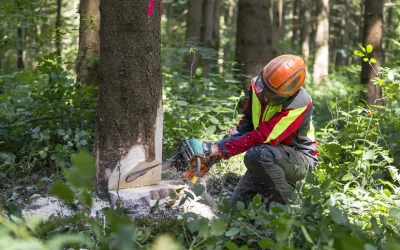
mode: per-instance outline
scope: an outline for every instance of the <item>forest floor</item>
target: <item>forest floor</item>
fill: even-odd
[[[48,193],[51,187],[52,179],[38,175],[33,175],[17,182],[3,183],[3,189],[0,198],[7,207],[14,214],[18,216],[35,215],[39,215],[46,219],[52,216],[69,216],[84,211],[84,208],[78,204],[69,205]],[[217,211],[210,206],[199,203],[197,198],[194,200],[188,200],[181,206],[175,205],[169,208],[168,204],[163,204],[156,207],[145,203],[125,207],[125,211],[131,218],[143,217],[147,217],[169,219],[175,218],[186,212],[193,212],[209,218],[213,217]],[[221,175],[214,172],[201,180],[201,184],[205,186],[207,192],[217,204],[224,198],[229,198],[241,176],[231,172],[226,172]],[[87,212],[90,217],[102,216],[101,210],[106,207],[110,207],[110,202],[99,198],[94,194],[92,208]],[[56,177],[52,177],[56,179],[61,178],[61,176]],[[185,189],[190,190],[187,186]]]

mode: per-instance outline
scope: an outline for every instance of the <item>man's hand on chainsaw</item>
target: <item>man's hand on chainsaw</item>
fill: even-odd
[[[221,157],[217,146],[218,145],[207,142],[203,142],[197,139],[193,138],[188,140],[188,143],[192,149],[195,156],[197,156],[201,158],[201,163],[200,174],[201,175],[197,177],[201,177],[204,176],[210,169],[213,165],[221,160]],[[196,169],[192,169],[192,170],[187,171],[185,175],[186,179],[192,179],[196,174]],[[193,167],[197,164],[195,159],[193,159],[191,163]]]
[[[194,153],[194,155],[202,157],[207,157],[215,155],[220,155],[220,153],[216,144],[214,144],[207,142],[203,142],[197,139],[193,138],[191,139],[189,139],[188,142]]]

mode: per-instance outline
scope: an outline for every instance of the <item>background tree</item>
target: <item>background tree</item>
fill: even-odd
[[[120,159],[130,158],[145,161],[161,160],[162,120],[162,99],[160,43],[160,9],[158,4],[150,5],[145,1],[138,1],[125,0],[121,1],[100,1],[101,16],[100,37],[101,50],[100,65],[100,79],[99,96],[96,119],[95,152],[98,185],[101,190],[107,191],[109,178],[113,176],[113,170],[118,171],[117,167]],[[121,167],[122,177],[124,172],[132,169],[135,165],[126,165],[121,161]]]
[[[301,19],[301,53],[303,57],[306,64],[308,63],[308,60],[310,52],[310,28],[309,30],[311,15],[311,9],[312,7],[310,3],[310,0],[304,0]]]
[[[318,17],[316,35],[315,34],[316,51],[314,63],[313,79],[314,83],[318,84],[328,75],[329,65],[329,43],[328,45],[329,37],[329,0],[319,0],[320,6]]]
[[[199,45],[201,37],[201,33],[203,8],[203,0],[188,0],[187,3],[186,26],[186,34],[185,38],[189,43],[190,46]],[[191,55],[185,55],[186,68],[190,72],[193,62],[193,69],[195,70],[198,66],[197,67],[198,61],[198,57]]]
[[[238,77],[244,89],[246,89],[245,94],[247,92],[249,81],[249,77],[253,77],[258,75],[260,71],[268,62],[279,54],[280,27],[275,27],[281,23],[279,19],[279,0],[271,0],[267,1],[263,0],[239,0],[238,5],[237,35],[236,42],[236,58],[240,75]]]
[[[384,55],[382,46],[383,36],[383,20],[384,0],[365,0],[364,20],[363,35],[363,45],[366,46],[371,44],[373,48],[372,54],[371,52],[368,57],[372,57],[376,59],[376,64],[371,65],[367,62],[362,62],[361,82],[368,90],[363,94],[363,98],[367,104],[373,104],[380,105],[384,103],[381,99],[382,95],[381,90],[379,85],[375,85],[373,81],[377,75],[376,72],[378,72],[380,67],[384,61]]]
[[[80,20],[79,35],[79,46],[78,57],[76,66],[77,76],[77,81],[81,83],[88,84],[92,84],[97,85],[99,81],[98,76],[98,64],[99,64],[98,60],[100,48],[100,37],[99,33],[100,23],[100,13],[99,6],[100,0],[81,0],[79,7]]]

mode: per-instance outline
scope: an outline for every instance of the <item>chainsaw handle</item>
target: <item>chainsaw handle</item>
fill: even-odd
[[[199,156],[196,156],[196,176],[199,177],[200,177],[201,165],[201,160]]]

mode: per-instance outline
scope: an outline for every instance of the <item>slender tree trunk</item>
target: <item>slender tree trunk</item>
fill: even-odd
[[[292,37],[291,42],[292,50],[296,52],[298,51],[298,46],[299,36],[299,30],[300,26],[299,21],[299,7],[300,1],[293,1],[292,23]]]
[[[23,50],[24,44],[24,42],[23,29],[20,24],[17,29],[17,36],[18,40],[17,45],[17,69],[19,70],[23,70],[25,67],[23,58],[24,48]],[[23,11],[20,0],[16,2],[17,8],[18,10]],[[23,22],[22,19],[21,22]]]
[[[386,23],[388,23],[385,25],[386,29],[386,37],[389,38],[393,38],[393,33],[392,35],[393,29],[392,25],[393,17],[393,6],[389,6],[388,8],[387,17]],[[384,47],[386,52],[389,52],[390,50],[390,40],[388,39],[386,39],[385,43],[385,47]],[[391,58],[387,58],[387,59],[389,62]]]
[[[204,27],[202,41],[205,47],[212,48],[214,47],[213,41],[214,21],[214,17],[215,1],[217,0],[206,0],[206,4],[204,22]]]
[[[366,46],[370,44],[373,46],[373,50],[371,54],[369,54],[369,58],[374,57],[377,62],[373,64],[373,68],[366,62],[362,62],[361,83],[367,87],[367,92],[363,94],[363,98],[367,104],[384,105],[381,99],[382,95],[379,85],[374,85],[373,80],[377,76],[375,72],[378,72],[380,67],[383,63],[384,59],[384,55],[382,46],[383,34],[383,18],[384,0],[365,0],[364,20],[363,37],[363,45]]]
[[[302,22],[302,27],[301,34],[302,32],[301,39],[301,45],[302,55],[305,62],[307,65],[309,56],[310,48],[309,41],[310,43],[310,33],[309,28],[311,13],[310,8],[311,10],[310,0],[304,0],[304,8]]]
[[[318,17],[318,24],[316,34],[316,45],[317,49],[315,57],[314,65],[313,80],[317,85],[328,75],[329,65],[329,43],[328,45],[329,37],[329,0],[321,0],[322,3]]]
[[[236,57],[236,61],[238,62],[238,68],[240,75],[237,76],[247,94],[247,92],[249,81],[252,77],[257,76],[265,65],[279,54],[278,40],[279,33],[276,33],[278,29],[273,25],[276,25],[276,17],[274,7],[277,8],[279,5],[277,0],[271,0],[267,1],[263,0],[239,0],[238,7]]]
[[[233,62],[235,59],[236,34],[237,22],[236,24],[237,18],[237,2],[234,0],[230,0],[227,2],[227,6],[225,6],[224,10],[223,20],[225,28],[226,27],[223,32],[223,36],[231,38],[227,40],[223,47],[224,63],[225,64],[225,62]],[[227,69],[231,71],[232,68],[226,65],[223,65],[228,67],[224,69],[223,73],[227,73]]]
[[[127,0],[111,1],[101,0],[100,5],[101,20],[100,31],[100,60],[99,69],[100,75],[99,98],[96,119],[95,152],[98,188],[103,191],[120,187],[129,187],[130,183],[126,179],[130,172],[139,170],[143,167],[148,167],[161,161],[162,145],[162,95],[161,72],[161,56],[160,11],[159,4],[152,5],[147,1],[137,1]],[[158,183],[161,176],[161,168],[157,168],[139,178],[146,178],[146,185]]]
[[[62,6],[62,0],[57,0],[57,13],[55,27],[55,34],[56,36],[55,40],[57,53],[58,59],[57,58],[59,66],[61,63],[61,57],[62,45],[61,40],[62,40],[61,36],[61,32],[62,20],[61,21],[62,16],[61,12]]]
[[[18,50],[17,61],[17,67],[19,70],[23,70],[25,67],[24,68],[23,54],[24,50],[23,49],[23,31],[21,27],[19,27],[17,28],[18,42],[18,47],[17,52]]]
[[[188,10],[186,20],[186,40],[190,42],[190,44],[198,46],[200,41],[201,35],[202,20],[203,0],[188,0],[187,2]],[[193,74],[198,66],[198,60],[199,56],[197,52],[192,54],[185,56],[184,60],[186,64],[186,69]]]
[[[98,74],[99,74],[98,69],[99,65],[100,37],[99,33],[100,23],[100,12],[99,8],[100,0],[81,0],[79,8],[80,17],[79,38],[79,47],[78,58],[76,67],[77,75],[77,81],[84,84],[89,84],[98,85],[99,81]]]

